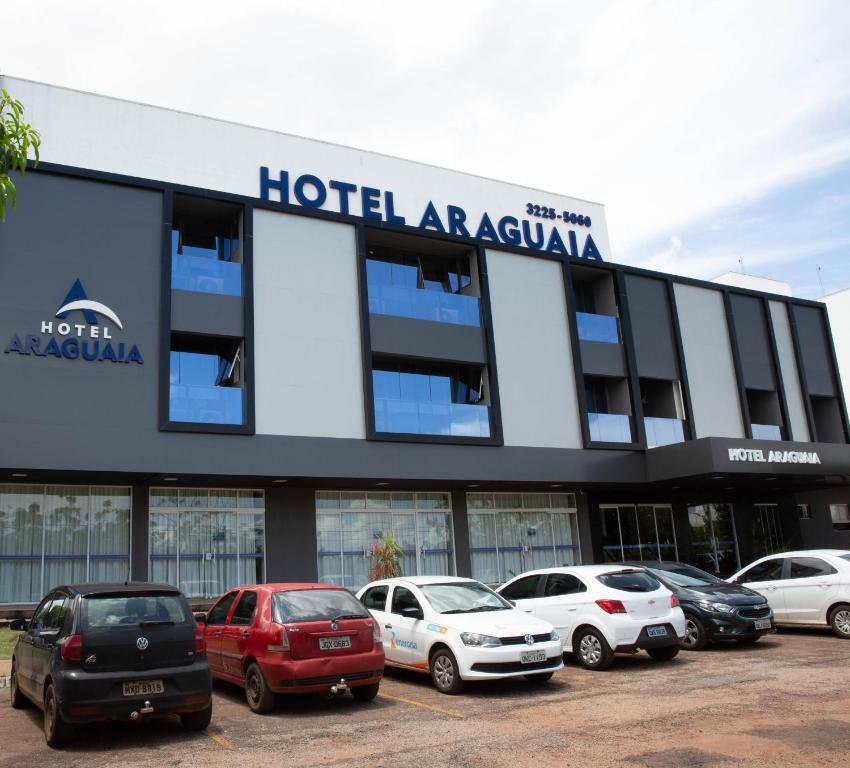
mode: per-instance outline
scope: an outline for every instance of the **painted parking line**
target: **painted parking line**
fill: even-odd
[[[394,696],[382,692],[377,695],[381,698],[408,704],[460,719],[464,719],[465,715],[462,713],[427,704],[413,700]]]
[[[209,738],[220,746],[226,749],[234,749],[234,745],[230,741],[223,737],[217,734],[211,732],[207,730],[203,731]]]

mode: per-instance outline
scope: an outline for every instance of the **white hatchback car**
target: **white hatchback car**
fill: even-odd
[[[730,577],[728,581],[743,585],[764,595],[773,609],[775,622],[779,624],[830,626],[838,637],[850,640],[850,551],[825,549],[787,552],[762,557]]]
[[[498,592],[522,610],[553,624],[561,639],[564,651],[573,653],[580,664],[590,670],[602,670],[611,666],[615,653],[632,653],[643,649],[655,660],[670,660],[678,654],[681,641],[685,634],[686,622],[677,597],[657,580],[642,569],[617,565],[590,565],[543,569],[527,572],[502,585]]]
[[[453,694],[460,692],[467,680],[488,679],[523,676],[532,682],[546,682],[563,664],[560,639],[551,624],[519,611],[489,588],[475,580],[454,577],[420,576],[394,578],[372,582],[361,589],[356,595],[379,622],[387,664],[430,673],[437,689],[442,693]]]

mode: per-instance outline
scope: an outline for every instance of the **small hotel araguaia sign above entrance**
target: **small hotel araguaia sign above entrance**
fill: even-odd
[[[134,343],[128,343],[113,336],[114,331],[123,332],[123,324],[115,311],[103,303],[89,299],[80,280],[76,279],[51,320],[42,320],[39,334],[14,334],[4,349],[5,354],[15,353],[40,357],[52,356],[60,359],[144,364],[140,348]],[[78,322],[81,315],[84,322]]]

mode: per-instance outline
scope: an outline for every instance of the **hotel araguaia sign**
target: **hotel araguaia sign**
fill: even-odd
[[[116,312],[105,304],[89,299],[80,280],[77,278],[51,319],[42,320],[37,333],[14,333],[4,348],[4,354],[16,354],[38,357],[54,357],[59,359],[143,364],[143,356],[138,346],[120,338],[125,327]]]

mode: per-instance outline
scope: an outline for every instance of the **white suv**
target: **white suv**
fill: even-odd
[[[766,597],[774,613],[774,619],[777,624],[789,624],[830,626],[838,637],[850,640],[850,551],[823,549],[780,553],[760,558],[729,578],[730,582],[743,585],[760,593]]]
[[[670,660],[676,656],[685,633],[685,618],[675,595],[657,580],[642,569],[615,565],[589,565],[536,570],[520,575],[496,590],[520,609],[553,624],[561,639],[564,651],[573,653],[581,665],[590,670],[601,670],[612,666],[615,652],[632,653],[643,648],[655,660]]]

